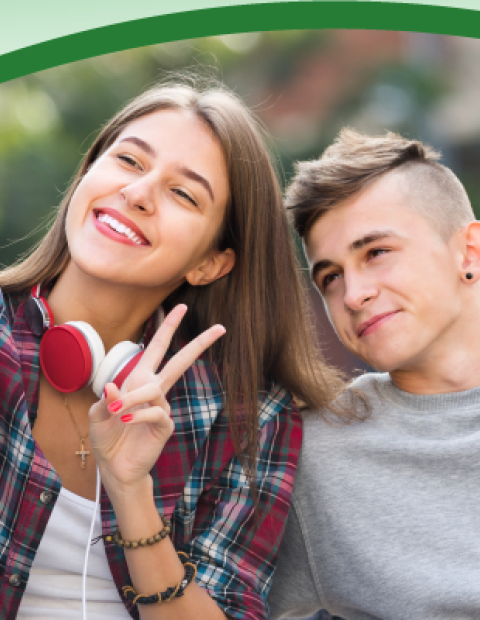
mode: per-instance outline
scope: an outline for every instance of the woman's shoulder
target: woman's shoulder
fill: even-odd
[[[0,289],[0,346],[2,353],[2,361],[0,377],[0,387],[3,387],[4,381],[11,380],[11,374],[15,368],[17,368],[20,362],[20,350],[25,339],[23,331],[18,329],[17,318],[19,308],[26,296],[25,294],[13,294],[4,290]]]
[[[29,295],[28,291],[13,292],[4,290],[0,287],[0,311],[3,323],[6,319],[11,324],[13,324],[19,308]]]
[[[278,383],[272,380],[264,379],[261,383],[258,395],[259,417],[259,425],[261,426],[273,418],[281,414],[285,414],[289,417],[294,417],[300,419],[299,408],[292,394]]]
[[[20,362],[21,353],[25,347],[28,349],[33,337],[30,326],[22,309],[26,306],[24,303],[28,298],[29,294],[28,290],[17,293],[13,293],[4,289],[0,289],[0,346],[2,353],[3,364],[2,371],[2,376],[7,376],[10,369],[17,366]]]

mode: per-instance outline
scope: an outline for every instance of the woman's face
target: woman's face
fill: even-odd
[[[101,280],[142,287],[160,287],[165,297],[187,279],[193,284],[205,284],[225,254],[217,250],[213,244],[224,217],[229,191],[225,159],[219,143],[209,127],[192,113],[178,110],[161,110],[137,119],[126,126],[112,145],[93,164],[83,178],[71,199],[66,224],[67,237],[73,265],[85,273]]]

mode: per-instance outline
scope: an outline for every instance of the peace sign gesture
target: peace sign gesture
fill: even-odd
[[[187,309],[186,305],[177,305],[167,316],[153,337],[137,365],[126,380],[120,390],[112,383],[107,384],[104,397],[91,407],[89,415],[91,445],[105,484],[128,487],[146,478],[162,451],[174,429],[174,424],[170,416],[170,407],[166,399],[166,393],[204,350],[225,333],[225,327],[216,325],[205,331],[179,351],[164,367],[160,373],[156,373],[174,334]]]

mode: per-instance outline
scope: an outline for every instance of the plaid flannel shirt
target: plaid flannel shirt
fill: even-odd
[[[269,617],[266,598],[271,582],[277,552],[284,530],[301,442],[301,420],[296,406],[289,394],[274,384],[265,385],[259,393],[259,443],[257,484],[262,512],[255,530],[252,498],[245,474],[235,454],[223,405],[223,391],[215,367],[203,358],[199,358],[174,386],[168,395],[176,428],[152,471],[156,504],[159,511],[173,519],[172,539],[177,550],[185,550],[198,565],[197,583],[203,586],[228,616],[234,618],[260,619]],[[39,339],[31,332],[24,315],[25,297],[9,295],[4,299],[0,291],[0,615],[3,620],[15,619],[37,549],[61,488],[60,478],[34,441],[31,432],[38,404],[39,366]],[[114,581],[121,596],[121,586],[130,582],[123,549],[107,543],[106,553]],[[114,531],[116,527],[115,515],[108,497],[102,487],[101,504],[103,533]],[[139,618],[138,609],[121,597],[132,618]]]

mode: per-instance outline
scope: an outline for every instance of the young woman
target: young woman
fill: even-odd
[[[124,108],[103,129],[85,157],[50,231],[31,256],[0,274],[3,296],[1,317],[0,520],[1,618],[79,618],[81,614],[82,572],[96,489],[96,465],[101,477],[101,513],[94,533],[103,537],[91,547],[86,595],[90,620],[128,618],[267,618],[266,598],[288,508],[301,437],[300,419],[292,395],[312,407],[324,406],[340,386],[337,376],[318,359],[309,333],[281,193],[258,127],[245,105],[221,86],[197,89],[187,84],[167,84],[152,88]],[[114,383],[104,361],[90,386],[90,370],[80,369],[87,378],[78,384],[66,337],[86,334],[96,364],[102,344],[107,353],[121,341],[146,344],[145,353],[124,382]]]

